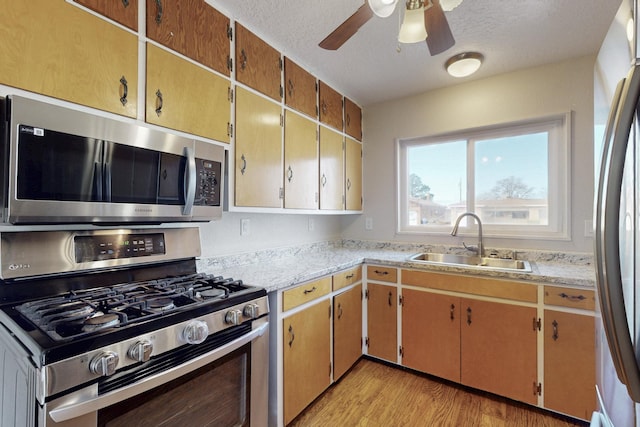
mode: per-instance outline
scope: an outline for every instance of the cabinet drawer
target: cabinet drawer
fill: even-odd
[[[367,280],[373,280],[387,282],[396,283],[397,279],[397,269],[388,267],[372,266],[367,266]]]
[[[331,291],[331,277],[327,277],[304,284],[283,292],[283,312],[327,294]]]
[[[538,290],[537,285],[478,277],[436,273],[416,270],[402,270],[402,284],[409,285],[471,294],[535,303],[538,301],[537,294]]]
[[[337,273],[333,275],[333,290],[337,290],[357,282],[361,280],[362,276],[362,270],[361,266],[357,266],[357,267]]]
[[[589,310],[595,310],[595,292],[591,290],[570,288],[550,286],[544,286],[544,304],[584,309]]]

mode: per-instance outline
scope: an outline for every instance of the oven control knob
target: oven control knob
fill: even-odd
[[[199,320],[191,320],[185,327],[182,333],[183,339],[189,344],[199,344],[203,342],[208,336],[209,332],[208,327],[206,322]]]
[[[256,318],[259,316],[259,305],[257,304],[249,304],[244,307],[243,311],[243,315],[246,317],[251,319]]]
[[[119,355],[113,352],[103,352],[95,357],[90,361],[89,368],[92,373],[97,374],[101,376],[109,376],[114,374],[116,370],[117,365],[119,361]]]
[[[225,318],[225,323],[232,325],[240,325],[242,321],[242,313],[241,311],[236,309],[237,310],[231,310],[226,313]]]
[[[140,362],[145,362],[149,360],[153,349],[153,345],[150,341],[146,340],[142,340],[137,342],[128,348],[127,355],[130,359]]]

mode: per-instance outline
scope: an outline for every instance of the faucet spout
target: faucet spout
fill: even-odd
[[[458,231],[459,225],[463,217],[469,216],[475,219],[478,225],[478,243],[477,248],[469,247],[463,243],[465,248],[472,251],[477,252],[478,256],[483,257],[483,245],[482,224],[479,216],[474,213],[470,212],[465,212],[458,216],[456,220],[453,228],[451,232],[451,236],[456,236]]]

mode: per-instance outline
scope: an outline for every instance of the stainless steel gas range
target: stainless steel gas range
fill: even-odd
[[[236,280],[197,273],[194,259],[201,254],[198,228],[133,230],[2,232],[0,238],[0,426],[140,426],[177,425],[200,426],[261,426],[267,423],[268,343],[268,304],[265,290]]]

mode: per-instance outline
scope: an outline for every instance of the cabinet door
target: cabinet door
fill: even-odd
[[[287,424],[328,387],[330,383],[331,364],[330,343],[330,321],[331,309],[329,300],[325,300],[314,305],[283,320],[283,359],[284,391],[284,423]]]
[[[362,140],[362,113],[360,108],[352,101],[345,97],[344,99],[345,121],[345,132],[352,137],[360,141]]]
[[[334,297],[334,381],[340,378],[360,357],[362,353],[362,286],[359,285]]]
[[[345,186],[346,202],[345,208],[348,210],[362,210],[362,145],[356,141],[350,138],[346,138],[345,143],[346,147],[345,152],[346,176]]]
[[[229,60],[230,56],[230,43],[229,36],[230,20],[203,0],[173,0],[169,1],[153,0],[147,0],[146,9],[147,37],[206,66],[211,68],[226,76],[230,76]]]
[[[544,407],[549,409],[567,414],[583,419],[590,419],[592,412],[596,409],[595,376],[595,341],[594,318],[590,316],[549,310],[545,310],[544,335]]]
[[[107,17],[135,31],[138,29],[138,0],[73,0],[76,2],[85,6],[90,9]]]
[[[319,87],[319,117],[321,122],[338,130],[343,131],[343,114],[342,97],[340,94],[325,83],[320,80]]]
[[[147,44],[146,122],[210,138],[223,142],[229,142],[230,104],[229,96],[230,84],[228,80],[152,44]]]
[[[282,164],[282,146],[281,107],[277,104],[237,86],[236,91],[235,169],[235,206],[270,207],[281,207],[280,190],[282,186],[283,169]]]
[[[377,357],[388,360],[392,362],[397,362],[397,287],[368,283],[367,286],[368,292],[367,311],[368,343],[368,354]]]
[[[238,23],[236,21],[236,77],[237,81],[255,89],[275,100],[281,101],[282,97],[281,92],[281,74],[282,68],[281,56],[279,52]]]
[[[286,105],[311,117],[317,118],[317,83],[315,77],[285,56],[285,67],[284,71],[285,77],[285,103]]]
[[[137,113],[138,40],[137,36],[67,2],[46,0],[3,1],[0,17],[0,39],[5,40],[0,45],[0,84],[16,87],[95,108],[135,118]]]
[[[340,210],[344,209],[344,162],[343,137],[338,133],[322,126],[320,128],[320,209],[336,210]]]
[[[403,350],[402,361],[403,365],[414,369],[456,382],[460,382],[460,297],[413,290],[403,289],[402,318],[402,344]]]
[[[285,195],[284,208],[318,209],[319,193],[319,167],[317,133],[317,127],[314,122],[290,111],[285,111],[285,117],[284,138],[285,144],[284,157],[285,172],[284,183]]]
[[[537,312],[535,308],[462,298],[461,303],[462,314],[461,335],[461,382],[466,385],[531,404],[537,404],[537,396],[534,392],[534,384],[537,384],[537,330],[534,330],[533,324]]]

